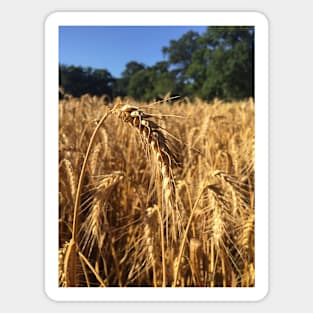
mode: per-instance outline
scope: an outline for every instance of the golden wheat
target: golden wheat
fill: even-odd
[[[59,243],[60,251],[59,274],[60,286],[85,286],[89,287],[122,286],[160,286],[254,287],[254,105],[253,101],[226,103],[216,100],[211,104],[199,100],[173,101],[169,104],[160,104],[137,103],[130,99],[126,103],[116,99],[108,106],[103,106],[103,98],[86,95],[80,98],[66,98],[59,102],[59,161]]]

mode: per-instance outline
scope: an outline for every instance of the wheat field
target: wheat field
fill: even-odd
[[[174,99],[160,103],[140,103],[130,99],[116,99],[106,107],[103,103],[103,97],[85,95],[80,98],[68,97],[59,101],[59,287],[253,287],[255,283],[254,269],[254,104],[252,100],[226,103],[216,100],[211,104],[200,100]]]

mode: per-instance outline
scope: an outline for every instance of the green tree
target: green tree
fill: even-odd
[[[155,64],[155,65],[149,68],[150,88],[147,92],[146,95],[147,98],[157,98],[165,96],[168,93],[175,93],[176,89],[175,76],[173,72],[169,71],[169,65],[167,61],[162,61]]]
[[[175,82],[175,78],[172,72],[169,71],[168,66],[168,62],[161,61],[150,67],[146,67],[146,68],[136,72],[130,79],[128,87],[128,95],[140,100],[149,100],[165,96],[168,92],[172,93],[175,92],[176,85]]]
[[[144,64],[143,63],[139,63],[135,61],[131,61],[127,63],[126,66],[125,70],[122,73],[122,78],[130,78],[137,72],[145,69],[146,68]]]
[[[186,90],[185,86],[190,82],[190,75],[187,74],[188,67],[192,64],[192,57],[196,51],[200,49],[199,42],[200,35],[196,32],[190,31],[185,34],[178,40],[171,40],[169,47],[163,47],[162,51],[164,55],[168,58],[168,62],[171,67],[171,71],[175,79],[176,87],[176,91],[181,94],[184,94]]]
[[[129,89],[130,81],[132,78],[136,73],[146,69],[145,64],[134,61],[131,61],[126,64],[125,69],[122,73],[122,77],[116,80],[113,90],[114,95],[117,96],[125,96],[127,95],[134,96],[129,93]],[[131,89],[131,93],[134,93],[134,86],[132,86]]]
[[[90,93],[97,95],[107,94],[111,96],[112,98],[112,91],[114,80],[114,79],[111,74],[107,70],[103,69],[96,69],[90,73],[90,78],[88,82]]]
[[[207,28],[206,32],[200,36],[197,32],[190,31],[183,35],[180,39],[170,41],[169,47],[163,47],[163,52],[168,58],[169,67],[175,79],[177,93],[181,95],[196,96],[210,100],[216,97],[228,100],[237,99],[254,96],[254,28],[246,26],[227,27],[216,27],[212,26]]]
[[[191,90],[203,98],[210,100],[216,97],[228,100],[237,99],[254,96],[254,29],[251,27],[208,27],[207,31],[202,35],[199,41],[201,48],[193,54],[191,63],[187,70],[186,76],[192,80]]]
[[[148,100],[149,96],[150,96],[151,84],[151,79],[149,71],[147,69],[144,69],[140,70],[135,73],[130,77],[128,87],[127,86],[128,95],[136,99],[141,100]]]
[[[59,65],[59,86],[63,87],[65,92],[77,97],[81,96],[82,94],[89,93],[95,95],[109,94],[112,98],[112,91],[114,80],[110,72],[104,69],[93,69],[90,67],[84,68],[80,66],[73,66]]]

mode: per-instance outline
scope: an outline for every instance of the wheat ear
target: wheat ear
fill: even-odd
[[[122,120],[138,130],[142,139],[146,146],[151,147],[149,149],[157,162],[157,166],[160,170],[162,182],[162,203],[166,210],[166,218],[168,221],[170,214],[172,217],[173,225],[177,226],[176,219],[176,194],[174,181],[172,171],[172,167],[173,163],[177,162],[177,157],[173,150],[173,148],[159,125],[150,119],[153,116],[142,111],[136,106],[126,104],[117,108],[115,111]],[[177,233],[174,226],[172,228],[172,238],[175,242],[177,239]]]
[[[174,180],[172,172],[172,164],[178,161],[171,145],[165,136],[162,128],[156,123],[150,119],[153,116],[142,111],[136,106],[125,104],[114,108],[113,113],[115,113],[126,123],[137,129],[147,149],[154,158],[156,162],[156,167],[161,175],[157,175],[157,183],[159,178],[161,178],[161,191],[158,190],[158,198],[162,198],[159,204],[162,211],[160,221],[162,256],[163,280],[162,287],[167,285],[165,262],[165,243],[163,231],[163,221],[165,217],[166,227],[165,229],[167,238],[167,245],[169,241],[169,221],[171,217],[171,238],[172,242],[177,242],[177,230],[176,205],[176,194]]]

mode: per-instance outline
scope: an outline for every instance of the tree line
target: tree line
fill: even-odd
[[[168,46],[163,47],[162,50],[165,60],[158,62],[151,66],[135,61],[128,62],[120,78],[113,77],[107,69],[95,69],[78,66],[59,65],[59,85],[67,93],[77,97],[87,93],[94,95],[101,95],[106,94],[112,98],[118,96],[130,96],[138,100],[149,100],[159,98],[169,93],[173,95],[186,96],[191,98],[198,97],[209,101],[215,98],[226,100],[236,100],[250,97],[254,97],[254,28],[246,26],[225,27],[209,26],[202,35],[194,31],[190,31],[181,36],[178,40],[171,40]]]

